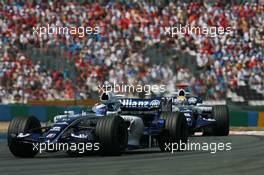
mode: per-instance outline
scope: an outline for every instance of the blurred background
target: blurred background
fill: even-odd
[[[235,108],[257,111],[263,109],[264,101],[264,0],[247,1],[243,0],[215,0],[196,1],[188,0],[166,0],[162,1],[156,0],[139,1],[135,0],[98,1],[86,0],[73,1],[59,0],[52,1],[48,0],[0,0],[0,104],[7,104],[50,105],[56,104],[63,105],[93,104],[93,99],[98,99],[98,85],[107,81],[111,83],[138,84],[165,84],[169,93],[175,91],[175,85],[181,83],[190,84],[193,94],[201,96],[207,101],[214,104],[227,103]],[[45,35],[41,37],[33,34],[33,27],[49,25],[60,26],[100,26],[100,33],[80,37],[72,35]],[[178,35],[174,37],[163,35],[164,27],[171,26],[176,26],[180,24],[201,27],[208,27],[213,26],[220,27],[232,27],[232,33],[211,37],[199,34],[186,35]],[[126,94],[130,96],[140,96],[140,94]]]

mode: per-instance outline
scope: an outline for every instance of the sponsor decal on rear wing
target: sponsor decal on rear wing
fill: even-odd
[[[161,101],[158,99],[136,99],[128,98],[126,99],[120,99],[121,105],[121,107],[122,109],[133,110],[141,109],[142,110],[159,109],[161,105]]]

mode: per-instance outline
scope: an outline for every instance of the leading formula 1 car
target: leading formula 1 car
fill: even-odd
[[[176,96],[164,98],[163,102],[169,111],[177,111],[183,113],[186,118],[188,125],[189,130],[189,134],[192,135],[198,131],[202,131],[203,136],[225,136],[229,135],[229,114],[227,105],[207,105],[203,104],[203,101],[201,97],[193,96],[190,95],[190,91],[187,85],[181,83],[178,87],[178,91],[176,92]]]
[[[69,111],[62,115],[54,116],[54,123],[50,126],[42,127],[37,118],[32,116],[28,117],[16,117],[12,119],[8,129],[8,146],[12,154],[18,157],[34,157],[40,150],[34,149],[34,145],[42,143],[65,143],[69,144],[74,143],[99,143],[99,152],[103,155],[121,155],[126,149],[136,149],[150,147],[158,145],[162,151],[170,151],[165,148],[165,143],[186,143],[188,135],[187,123],[183,113],[177,112],[167,112],[161,109],[162,102],[158,99],[121,99],[113,93],[109,92],[103,92],[100,98],[101,104],[94,105],[92,112],[84,112],[76,114]],[[79,155],[78,150],[68,150],[67,153],[71,155]],[[58,149],[46,150],[49,152],[58,151]]]

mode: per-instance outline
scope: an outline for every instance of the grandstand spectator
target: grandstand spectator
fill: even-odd
[[[97,85],[106,80],[133,84],[137,81],[147,85],[155,83],[162,84],[174,84],[183,82],[192,84],[194,92],[201,95],[206,95],[210,98],[217,99],[224,97],[228,88],[233,89],[238,85],[248,83],[256,86],[260,89],[264,88],[263,74],[264,70],[263,63],[264,33],[264,9],[262,5],[251,3],[240,4],[202,3],[190,3],[180,2],[163,5],[156,5],[144,2],[124,3],[116,3],[110,2],[103,5],[98,3],[85,3],[58,1],[41,2],[37,3],[10,1],[4,4],[0,4],[0,23],[2,27],[0,31],[0,90],[0,99],[9,99],[13,101],[25,101],[29,99],[71,99],[76,98],[81,99],[91,97],[91,93],[97,91]],[[174,60],[170,65],[160,65],[152,64],[151,60],[144,55],[144,49],[155,45],[165,45],[164,49],[172,47],[195,56],[198,65],[204,72],[203,76],[192,79],[191,71],[186,68],[179,67]],[[78,77],[75,83],[70,80],[69,73],[46,69],[41,63],[33,64],[30,58],[25,57],[19,49],[27,46],[31,45],[46,50],[53,48],[62,51],[64,56],[70,60],[76,68]],[[202,27],[219,26],[225,27],[232,26],[232,33],[211,37],[200,34],[191,34],[172,38],[163,35],[165,26],[175,26],[179,24]],[[44,35],[40,37],[32,32],[33,27],[48,26],[60,26],[64,27],[77,26],[83,26],[100,27],[100,33],[81,37],[77,35],[62,34]]]

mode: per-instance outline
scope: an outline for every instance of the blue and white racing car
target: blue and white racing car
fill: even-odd
[[[36,145],[45,144],[56,144],[89,143],[97,148],[93,151],[98,151],[103,155],[121,155],[126,149],[137,149],[149,147],[159,146],[162,151],[170,151],[165,149],[166,143],[187,143],[188,131],[187,122],[184,113],[163,110],[161,99],[122,99],[110,92],[106,92],[101,95],[100,99],[101,103],[94,106],[92,112],[83,112],[79,114],[75,114],[69,111],[62,115],[55,116],[53,124],[49,126],[43,127],[35,116],[25,117],[16,117],[12,119],[8,129],[8,146],[13,155],[20,157],[34,157],[40,150],[34,149]],[[69,155],[79,155],[78,147],[76,150],[66,150]],[[53,147],[54,149],[45,151],[50,152],[59,151],[58,147]]]
[[[192,135],[198,131],[202,131],[204,136],[212,135],[217,136],[225,136],[229,135],[229,114],[227,105],[207,105],[203,104],[203,101],[201,97],[193,96],[190,95],[190,91],[188,85],[182,84],[178,86],[178,90],[174,97],[164,98],[168,108],[170,108],[168,111],[178,112],[183,113],[186,118],[188,125],[189,130],[189,134]]]

